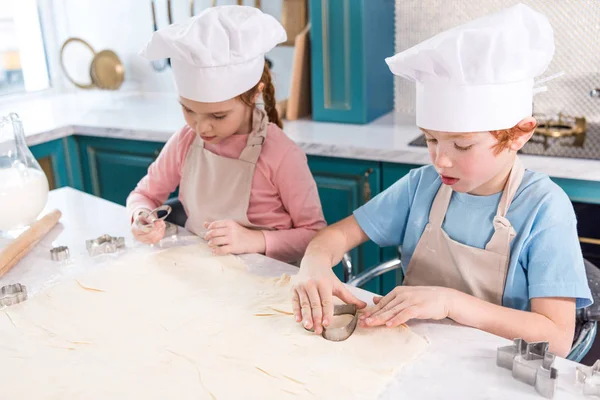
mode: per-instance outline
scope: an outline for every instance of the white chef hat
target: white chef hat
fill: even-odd
[[[180,96],[200,102],[218,102],[230,99],[247,91],[259,82],[264,66],[266,53],[278,44],[287,40],[286,32],[280,23],[272,16],[264,13],[258,8],[246,6],[221,6],[210,8],[182,23],[171,25],[155,32],[140,54],[150,60],[170,58],[176,86]]]
[[[522,4],[518,4],[507,9],[472,21],[441,33],[409,49],[386,59],[388,66],[394,74],[416,82],[416,123],[420,128],[451,132],[472,132],[508,129],[514,126],[522,119],[532,115],[532,106],[535,77],[543,73],[552,59],[555,51],[553,29],[545,16]]]

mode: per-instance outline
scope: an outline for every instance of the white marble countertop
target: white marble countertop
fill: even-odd
[[[23,118],[28,144],[33,145],[74,134],[103,137],[164,142],[185,123],[175,94],[148,94],[120,92],[107,92],[94,90],[57,94],[52,92],[26,96],[0,101],[0,116],[15,111]],[[409,142],[416,138],[420,133],[415,125],[413,117],[390,113],[369,124],[361,125],[316,122],[308,119],[293,121],[284,121],[284,130],[308,155],[315,155],[396,163],[424,165],[430,162],[426,148],[409,146]],[[592,160],[522,155],[522,160],[526,168],[547,174],[552,177],[600,181],[600,160]]]
[[[516,381],[509,371],[495,366],[496,347],[511,344],[508,340],[471,328],[456,325],[448,321],[438,322],[421,321],[408,324],[418,334],[424,336],[430,343],[425,353],[412,363],[404,367],[381,396],[382,399],[414,398],[423,399],[541,399],[532,386]],[[24,258],[10,272],[0,279],[0,286],[18,282],[26,285],[31,296],[35,296],[39,291],[68,277],[73,277],[92,269],[100,268],[117,255],[107,255],[91,258],[87,254],[84,241],[105,234],[125,237],[127,252],[145,252],[154,251],[151,247],[135,243],[130,233],[125,208],[121,206],[70,188],[63,188],[51,192],[47,209],[59,208],[63,213],[60,223]],[[576,399],[582,396],[575,382],[576,363],[560,358],[554,364],[559,370],[558,385],[554,399]],[[270,276],[279,276],[282,272],[294,274],[297,268],[259,255],[247,255],[241,257],[252,273]],[[72,261],[68,265],[50,261],[49,248],[64,244],[70,248]],[[370,302],[371,294],[356,288],[349,288],[363,300]],[[340,384],[347,385],[343,377],[332,374],[331,379],[340,379]],[[182,237],[191,241],[197,239],[184,232]],[[0,241],[0,248],[6,245],[7,239]]]

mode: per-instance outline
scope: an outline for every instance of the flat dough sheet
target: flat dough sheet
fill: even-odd
[[[0,311],[0,390],[3,398],[20,399],[242,399],[330,398],[343,399],[376,399],[401,367],[413,360],[427,348],[426,341],[406,327],[358,329],[347,341],[331,342],[303,329],[291,315],[289,276],[267,278],[250,274],[242,262],[235,256],[214,257],[203,244],[170,249],[149,255],[125,255],[106,268],[95,270],[77,279],[70,279],[48,289],[22,303]]]

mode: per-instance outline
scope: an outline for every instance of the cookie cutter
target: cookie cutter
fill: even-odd
[[[114,237],[106,234],[94,239],[86,240],[86,247],[90,256],[94,256],[107,253],[115,253],[120,249],[125,247],[125,241],[124,237]]]
[[[178,226],[174,224],[169,222],[165,222],[165,230],[164,237],[168,237],[177,235],[178,231]]]
[[[166,219],[173,209],[168,205],[163,205],[158,207],[151,211],[143,210],[138,213],[136,217],[134,222],[137,228],[141,230],[146,233],[151,231],[156,221]],[[142,219],[148,220],[150,222],[143,223]]]
[[[329,328],[323,326],[322,336],[326,339],[332,341],[343,341],[349,338],[355,330],[358,321],[357,308],[355,304],[343,304],[339,305],[334,305],[334,309],[333,316],[348,315],[353,315],[353,317],[349,323],[341,327]],[[314,331],[314,329],[308,329],[305,330]]]
[[[27,299],[27,293],[26,286],[19,283],[7,285],[0,288],[0,309],[6,307],[23,302]]]
[[[497,351],[497,358],[496,363],[500,367],[512,370],[512,376],[516,379],[529,385],[533,386],[538,393],[547,398],[553,398],[557,383],[558,370],[553,367],[556,355],[548,350],[549,342],[534,342],[530,343],[520,338],[514,340],[513,345],[507,346],[499,347]]]
[[[69,259],[70,255],[69,248],[65,246],[57,246],[59,247],[55,247],[50,250],[51,259],[54,261],[64,261]]]
[[[591,367],[585,366],[578,366],[576,369],[576,382],[582,386],[582,390],[584,395],[595,396],[600,396],[600,360],[597,360]]]

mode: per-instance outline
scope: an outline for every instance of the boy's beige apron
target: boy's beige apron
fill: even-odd
[[[493,223],[495,232],[484,249],[468,246],[451,239],[442,228],[453,190],[449,186],[442,184],[433,202],[429,216],[429,221],[417,245],[407,269],[404,284],[414,286],[439,286],[453,288],[501,306],[510,257],[510,244],[516,233],[509,222],[505,217],[514,196],[523,178],[524,169],[518,157],[517,157],[503,191]]]

